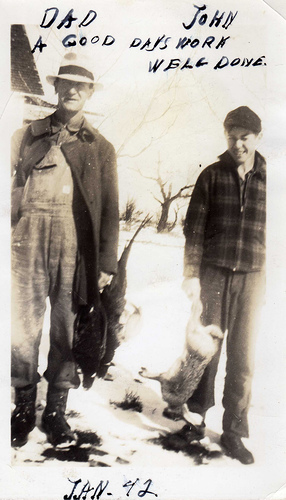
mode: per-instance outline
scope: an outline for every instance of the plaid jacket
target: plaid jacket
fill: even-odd
[[[248,272],[259,271],[264,267],[265,259],[266,207],[266,164],[264,158],[256,151],[255,156],[255,162],[253,168],[246,177],[244,196],[241,196],[240,181],[236,164],[227,151],[219,157],[219,161],[207,167],[198,177],[187,212],[184,230],[186,240],[184,262],[184,277],[200,277],[200,268],[202,264],[209,264],[237,271]]]

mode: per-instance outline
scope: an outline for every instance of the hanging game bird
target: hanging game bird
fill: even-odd
[[[182,354],[165,373],[153,374],[143,367],[139,373],[141,376],[160,381],[161,387],[162,397],[168,404],[166,415],[173,415],[181,418],[186,410],[185,404],[197,387],[205,369],[217,350],[223,337],[223,335],[219,327],[215,325],[211,325],[204,327],[201,323],[200,318],[202,311],[202,305],[200,301],[192,302],[191,311],[191,315],[186,328],[186,337],[184,349]]]
[[[126,267],[132,244],[140,231],[152,219],[147,215],[142,222],[123,251],[118,263],[118,270],[116,275],[112,279],[111,283],[104,288],[100,295],[100,307],[83,307],[79,312],[75,321],[74,329],[73,352],[75,360],[79,366],[83,375],[83,387],[89,389],[92,385],[96,376],[101,378],[104,377],[113,358],[116,349],[120,344],[123,338],[122,333],[124,326],[120,320],[126,306],[127,272]]]

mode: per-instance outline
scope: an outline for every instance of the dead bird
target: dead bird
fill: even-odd
[[[113,358],[115,350],[120,344],[120,339],[123,338],[122,332],[124,325],[121,321],[121,317],[124,311],[126,304],[127,274],[127,263],[133,242],[139,233],[146,224],[150,222],[151,218],[148,214],[142,222],[124,249],[119,260],[117,273],[113,278],[110,284],[105,287],[101,294],[101,302],[105,310],[107,318],[107,334],[106,351],[102,360],[98,376],[103,377],[107,371],[109,364]]]
[[[140,231],[151,219],[148,214],[142,222],[124,249],[119,260],[117,273],[103,290],[100,294],[100,308],[89,307],[82,310],[81,314],[77,317],[75,324],[75,328],[73,352],[75,359],[79,366],[83,375],[83,385],[87,390],[91,387],[96,376],[102,378],[105,376],[112,360],[116,349],[124,339],[123,331],[124,325],[121,320],[126,304],[127,274],[127,263],[133,242]]]
[[[215,325],[211,325],[204,327],[201,323],[200,318],[202,311],[202,306],[201,301],[192,302],[191,311],[191,315],[186,328],[186,338],[183,353],[166,372],[156,374],[149,372],[146,368],[142,367],[139,373],[141,376],[159,381],[161,385],[162,398],[168,403],[168,407],[164,410],[164,415],[176,419],[183,418],[188,421],[188,410],[185,403],[190,398],[197,387],[207,365],[217,351],[223,337],[223,335],[219,327]]]

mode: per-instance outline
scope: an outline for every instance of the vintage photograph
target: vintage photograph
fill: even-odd
[[[208,2],[119,0],[73,3],[61,0],[55,4],[30,2],[28,8],[13,0],[2,20],[7,49],[3,54],[7,69],[3,78],[2,132],[3,166],[1,233],[3,237],[3,293],[5,342],[1,378],[3,397],[3,457],[1,464],[0,499],[90,499],[155,497],[165,499],[284,499],[286,478],[285,375],[286,340],[284,335],[285,285],[285,116],[286,95],[285,20],[278,7],[262,1],[212,0]]]

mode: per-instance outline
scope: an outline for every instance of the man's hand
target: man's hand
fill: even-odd
[[[200,300],[200,293],[201,289],[200,282],[199,278],[185,278],[182,284],[182,288],[183,290],[186,294],[189,299],[195,302]]]
[[[108,273],[106,273],[102,271],[100,271],[98,282],[98,285],[99,291],[103,290],[106,285],[110,283],[111,277],[112,275]]]

